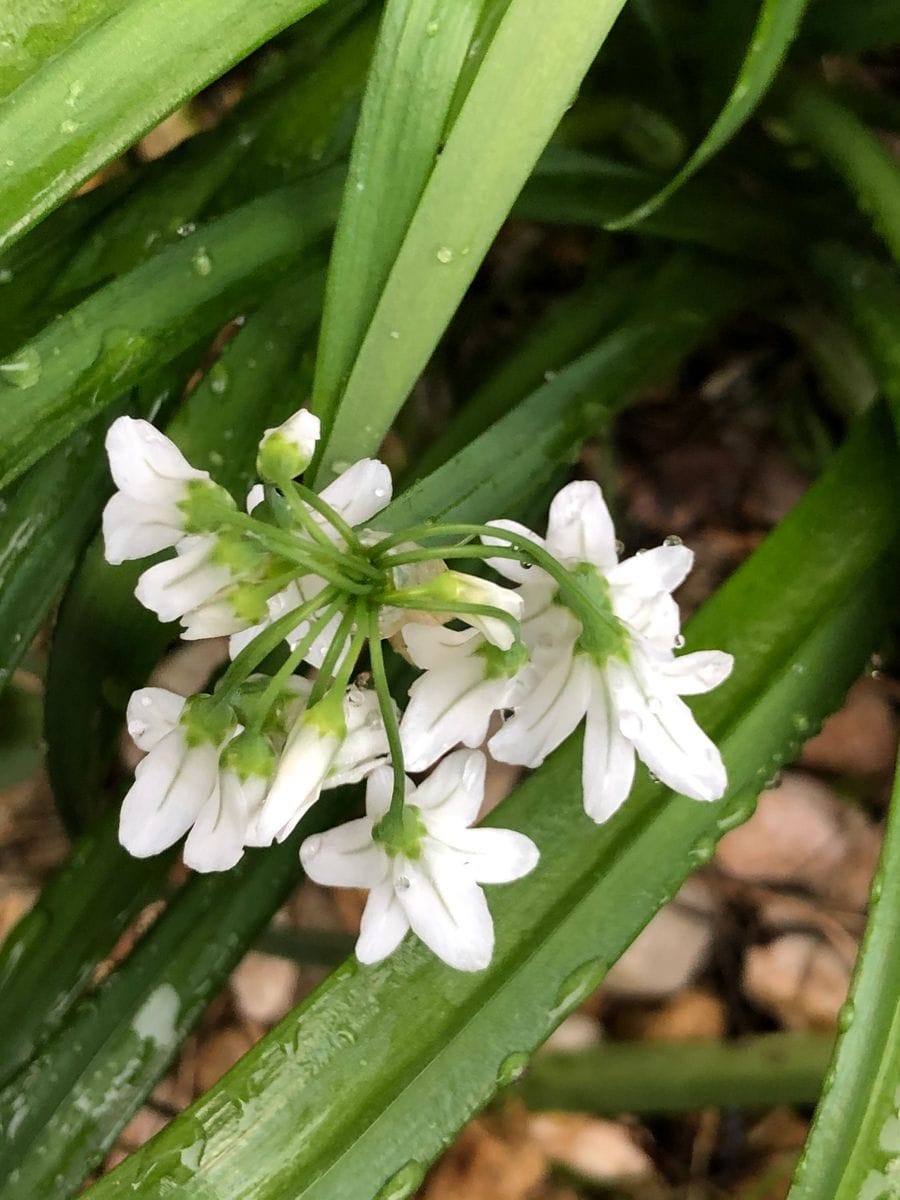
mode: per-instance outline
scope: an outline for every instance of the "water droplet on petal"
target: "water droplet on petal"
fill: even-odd
[[[374,491],[374,496],[379,499],[383,499],[387,494],[386,490],[383,488],[375,488]]]
[[[314,857],[320,853],[322,846],[322,838],[318,835],[307,838],[303,845],[303,852],[306,857]]]
[[[408,890],[411,886],[411,881],[407,876],[401,875],[397,877],[395,886],[397,891],[404,892]]]
[[[675,534],[670,534],[664,538],[663,544],[668,547],[679,546],[683,544],[682,538]]]

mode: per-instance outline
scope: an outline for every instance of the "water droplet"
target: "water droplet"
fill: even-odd
[[[358,193],[362,193],[365,188],[365,184],[363,180],[357,180],[355,184],[355,188]]]
[[[5,267],[0,269],[0,284],[5,284],[13,280],[14,275],[13,271],[9,268]]]
[[[442,264],[449,264],[453,259],[453,252],[451,248],[444,246],[439,248],[436,255],[438,261]]]
[[[792,724],[795,730],[800,734],[804,734],[810,730],[810,721],[807,715],[801,712],[795,712],[792,717]]]
[[[620,731],[624,737],[632,739],[640,735],[643,725],[641,718],[637,713],[623,713],[620,717],[618,722]]]
[[[839,1033],[846,1033],[852,1024],[855,1016],[855,1005],[853,999],[848,999],[842,1006],[838,1013],[837,1026]]]
[[[663,544],[670,547],[675,546],[679,546],[683,544],[681,537],[675,534],[665,536]]]
[[[426,35],[433,38],[439,31],[439,22],[436,20],[431,20],[426,27]]]
[[[209,372],[209,383],[210,389],[214,394],[221,395],[226,391],[229,384],[229,375],[227,367],[219,360],[212,367]]]
[[[403,1200],[419,1187],[425,1177],[425,1170],[418,1162],[410,1161],[387,1180],[374,1196],[372,1200]]]
[[[599,986],[607,971],[607,964],[601,959],[592,959],[579,966],[564,979],[558,990],[555,1001],[555,1006],[550,1015],[555,1023],[590,996]]]
[[[26,346],[14,356],[0,363],[0,374],[5,382],[22,389],[27,389],[35,385],[41,377],[42,367],[40,354],[35,347]]]
[[[695,867],[704,865],[711,860],[715,851],[715,840],[712,838],[703,838],[690,851],[688,857],[690,863]]]
[[[188,221],[177,226],[176,231],[179,237],[184,237],[188,236],[196,231],[196,223]]]
[[[389,337],[393,340],[398,340],[400,337],[400,332],[397,330],[390,330]]]
[[[314,857],[321,851],[322,845],[322,838],[319,836],[311,836],[304,841],[303,846],[304,857]]]
[[[382,488],[374,488],[374,494],[375,498],[379,499],[383,499],[387,494],[386,489]]]
[[[558,372],[551,369],[549,369],[544,371],[543,377],[546,382],[551,382],[557,378]]]
[[[501,1088],[510,1086],[521,1078],[528,1066],[529,1056],[527,1052],[513,1052],[503,1059],[498,1070],[497,1079],[497,1086]]]
[[[407,891],[411,885],[411,880],[407,877],[402,875],[397,877],[395,886],[397,891]]]
[[[62,134],[72,134],[78,130],[78,122],[70,118],[67,118],[60,123],[59,129]]]
[[[616,554],[620,555],[624,552],[625,546],[623,541],[619,539],[616,539],[614,545]]]
[[[681,649],[685,646],[686,642],[686,637],[682,634],[678,634],[675,639],[674,643],[675,649]]]
[[[211,273],[213,264],[211,258],[204,248],[200,248],[192,255],[191,260],[192,266],[195,272],[201,276],[207,276]]]
[[[75,80],[70,84],[66,100],[66,105],[71,108],[75,107],[84,90],[84,83],[79,80]]]

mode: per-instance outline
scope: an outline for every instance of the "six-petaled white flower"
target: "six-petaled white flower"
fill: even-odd
[[[301,848],[301,860],[309,877],[326,885],[370,888],[356,951],[363,963],[377,962],[393,952],[409,928],[447,964],[464,971],[479,971],[490,963],[494,941],[493,922],[480,884],[509,882],[530,873],[538,861],[538,849],[528,837],[511,829],[471,828],[483,803],[485,759],[479,752],[458,751],[446,757],[418,788],[408,781],[406,797],[407,839],[403,849],[390,849],[377,840],[378,826],[390,807],[392,774],[381,768],[369,777],[366,799],[366,816],[305,840]]]
[[[492,561],[496,569],[522,585],[525,607],[522,630],[533,659],[527,694],[516,701],[514,714],[488,744],[492,755],[500,761],[535,767],[586,718],[582,780],[586,812],[599,823],[616,812],[631,790],[636,752],[657,778],[681,794],[703,801],[721,798],[727,783],[722,757],[679,696],[709,691],[729,676],[732,656],[711,650],[675,658],[680,616],[671,592],[681,583],[692,566],[693,553],[681,544],[664,545],[618,563],[613,523],[597,484],[579,481],[565,487],[551,504],[546,541],[510,522],[496,522],[499,528],[515,529],[544,547],[574,575],[598,614],[597,627],[588,631],[564,603],[554,582],[539,568],[501,557]]]

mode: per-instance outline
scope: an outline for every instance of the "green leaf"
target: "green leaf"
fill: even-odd
[[[0,1045],[0,1083],[5,1083],[21,1065],[29,1060],[59,1025],[90,982],[99,962],[111,949],[120,933],[142,908],[154,898],[173,856],[161,856],[149,862],[128,858],[117,841],[118,813],[110,813],[89,833],[77,841],[64,865],[44,888],[34,908],[23,917],[0,946],[0,1021],[5,1032]]]
[[[143,563],[109,567],[98,539],[90,548],[62,603],[54,634],[46,695],[48,760],[56,801],[69,826],[80,830],[96,816],[104,802],[101,789],[110,753],[131,690],[142,685],[175,633],[138,605],[132,592]],[[206,377],[166,429],[196,466],[209,469],[240,498],[254,477],[256,447],[263,428],[284,419],[296,405],[296,375],[305,342],[318,316],[323,282],[321,272],[280,285],[261,309],[249,316]]]
[[[424,187],[383,285],[362,315],[363,336],[358,348],[321,376],[314,393],[314,406],[325,421],[317,483],[328,482],[337,461],[355,459],[374,450],[428,359],[518,193],[622,6],[620,0],[557,0],[551,22],[544,20],[542,0],[512,0],[499,24]],[[363,183],[362,202],[373,205],[372,221],[379,217],[375,199],[386,187],[384,180],[351,170],[348,192]],[[402,100],[404,112],[417,109],[422,83],[392,95],[389,78],[382,85],[374,75],[371,95]],[[322,334],[323,362],[329,362],[327,346],[341,333],[332,331],[333,322],[343,323],[343,314],[332,301],[328,308]],[[442,4],[439,23],[455,6]],[[390,180],[396,179],[396,164],[390,164]]]
[[[36,676],[24,673],[0,696],[0,789],[7,789],[34,777],[40,765],[43,753],[42,742],[42,705],[40,682]]]
[[[77,1189],[154,1086],[251,941],[296,884],[300,875],[298,848],[303,838],[334,823],[347,807],[347,796],[335,792],[320,801],[286,843],[249,854],[232,872],[192,877],[122,966],[74,1011],[52,1041],[0,1093],[0,1124],[6,1132],[0,1148],[0,1200],[16,1200],[23,1196],[40,1196],[46,1200],[65,1200]],[[201,1163],[203,1147],[194,1147],[194,1162]],[[128,856],[118,848],[120,861]]]
[[[703,140],[684,165],[669,183],[644,202],[625,214],[607,222],[607,227],[616,230],[626,228],[647,217],[704,165],[729,141],[753,113],[774,81],[797,34],[808,0],[763,0],[752,37],[734,85],[724,106]]]
[[[127,196],[95,229],[69,261],[56,286],[57,295],[92,287],[137,266],[169,244],[178,242],[197,220],[218,216],[263,193],[321,171],[350,143],[350,121],[361,91],[371,51],[376,13],[355,23],[337,39],[314,68],[270,85],[235,107],[213,131],[193,137],[160,160],[145,167]]]
[[[0,249],[24,234],[67,195],[180,104],[274,34],[318,6],[321,0],[260,0],[248,7],[243,0],[197,0],[187,5],[180,0],[76,0],[73,23],[66,20],[72,5],[53,0],[56,18],[47,31],[38,31],[38,63],[0,105],[0,133],[6,164],[0,194]],[[33,10],[34,17],[24,19],[24,34],[15,38],[16,70],[33,43],[43,10]]]
[[[96,522],[108,474],[101,447],[104,430],[93,424],[77,433],[25,475],[0,509],[0,694],[46,618],[55,597],[59,594]]]
[[[701,611],[688,632],[691,646],[725,646],[737,655],[733,679],[697,706],[707,728],[721,741],[731,777],[729,798],[713,806],[674,797],[644,774],[621,813],[598,829],[583,816],[579,792],[581,740],[574,736],[489,816],[488,823],[524,830],[538,842],[544,861],[534,876],[490,894],[497,932],[496,956],[489,970],[472,976],[451,971],[411,939],[390,960],[370,968],[347,962],[194,1106],[88,1193],[93,1200],[130,1193],[150,1199],[174,1190],[185,1200],[232,1197],[367,1200],[376,1192],[399,1200],[420,1185],[426,1166],[466,1120],[521,1072],[531,1051],[593,989],[658,906],[672,895],[691,868],[710,859],[717,838],[752,812],[753,797],[773,770],[796,752],[799,736],[828,713],[882,633],[891,589],[884,556],[898,534],[893,485],[898,462],[881,411],[864,423],[796,510]],[[203,1144],[199,1166],[190,1158],[190,1148]]]
[[[274,279],[297,266],[301,255],[324,234],[332,221],[338,177],[330,173],[298,189],[286,189],[267,195],[214,222],[99,290],[0,364],[4,400],[0,421],[0,486],[5,485],[145,374],[150,367],[162,365],[237,313],[259,302],[268,292]]]
[[[824,284],[830,299],[849,320],[859,335],[866,349],[878,383],[890,406],[898,438],[900,438],[900,343],[896,334],[900,325],[900,278],[897,269],[843,245],[831,244],[814,247],[811,256],[811,264],[819,280]]]
[[[785,118],[799,135],[822,154],[843,179],[889,248],[895,260],[900,261],[900,165],[866,125],[822,87],[804,80],[794,80],[786,93],[783,109]]]
[[[804,29],[804,40],[819,54],[852,54],[868,50],[891,49],[900,41],[900,12],[894,0],[866,0],[866,4],[848,4],[843,0],[818,0],[811,7]]]
[[[598,1114],[683,1112],[711,1108],[767,1108],[779,1105],[809,1105],[817,1100],[835,1041],[831,1035],[815,1033],[773,1033],[727,1041],[670,1043],[653,1041],[613,1042],[576,1052],[545,1052],[535,1056],[519,1090],[526,1104],[533,1109],[565,1110]]]
[[[900,1117],[900,991],[896,950],[900,936],[900,771],[897,772],[880,866],[873,880],[869,918],[849,997],[839,1015],[840,1037],[822,1098],[788,1200],[817,1200],[824,1196],[880,1199],[897,1194]]]
[[[635,224],[637,233],[773,263],[783,262],[790,245],[790,230],[786,221],[762,203],[751,203],[732,186],[717,179],[691,180]],[[541,159],[513,208],[513,215],[528,220],[566,224],[583,224],[606,229],[617,213],[632,206],[659,184],[659,179],[648,172],[594,155],[552,147]]]

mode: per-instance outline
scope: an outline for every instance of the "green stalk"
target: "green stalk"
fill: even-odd
[[[377,608],[371,608],[369,614],[369,647],[371,668],[391,756],[394,778],[391,802],[388,817],[393,824],[402,823],[402,816],[405,803],[405,768],[400,733],[384,663],[378,612]]]

